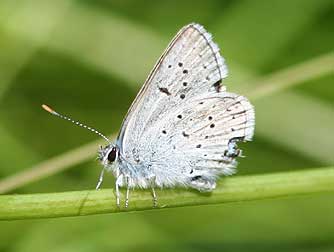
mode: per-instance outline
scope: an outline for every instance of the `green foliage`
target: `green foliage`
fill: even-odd
[[[41,103],[46,103],[109,134],[117,131],[130,104],[153,65],[173,35],[181,26],[193,21],[203,24],[214,36],[215,40],[220,46],[229,66],[230,75],[226,81],[229,90],[241,93],[247,96],[262,85],[260,78],[328,54],[333,50],[334,38],[332,30],[333,19],[331,1],[320,0],[200,1],[138,1],[46,0],[20,1],[2,0],[0,4],[0,130],[1,141],[0,162],[0,182],[6,177],[22,171],[52,157],[79,147],[96,139],[94,135],[51,117],[39,108]],[[239,251],[331,251],[334,247],[333,232],[334,228],[333,193],[323,193],[312,196],[255,202],[232,203],[228,205],[204,206],[123,214],[44,220],[0,222],[0,251],[97,251],[101,250],[126,251],[148,250],[153,251],[206,251],[210,250]],[[255,101],[257,120],[255,141],[242,146],[247,158],[241,159],[238,168],[242,175],[270,173],[277,171],[302,171],[307,168],[332,165],[334,144],[332,131],[334,123],[333,105],[334,95],[333,74],[325,74],[316,78],[303,80],[293,87]],[[15,193],[45,193],[93,189],[100,170],[90,151],[89,161],[73,163],[66,171],[16,189]],[[105,188],[113,186],[113,176],[106,176]]]

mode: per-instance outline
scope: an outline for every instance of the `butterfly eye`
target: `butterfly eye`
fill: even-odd
[[[113,147],[111,151],[109,153],[107,158],[110,163],[114,162],[116,158],[117,151],[115,147]]]

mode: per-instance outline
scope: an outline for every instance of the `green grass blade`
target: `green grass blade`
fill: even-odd
[[[221,180],[216,189],[211,194],[201,194],[195,191],[177,190],[168,190],[158,191],[159,199],[159,208],[170,208],[200,205],[219,204],[277,198],[282,197],[302,195],[324,192],[334,192],[334,167],[329,167],[303,171],[288,172],[264,175],[232,177]],[[149,191],[144,192],[140,190],[131,191],[130,200],[130,207],[126,209],[122,207],[118,209],[115,203],[114,189],[108,189],[99,191],[82,191],[58,193],[17,195],[8,195],[0,196],[0,220],[9,220],[39,218],[45,218],[99,214],[147,210],[152,209],[152,197]]]

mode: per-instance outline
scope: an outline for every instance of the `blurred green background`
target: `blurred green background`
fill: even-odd
[[[0,0],[0,180],[97,138],[93,134],[50,116],[39,107],[43,102],[108,134],[116,133],[128,108],[153,65],[176,32],[187,23],[198,22],[207,28],[221,48],[231,73],[225,82],[229,90],[246,95],[256,88],[257,79],[332,52],[334,43],[333,27],[334,23],[333,2],[329,0],[252,0],[234,1],[230,0],[194,1],[94,0],[32,0],[28,1]],[[215,206],[205,206],[142,212],[44,220],[0,222],[0,251],[174,251],[334,251],[334,194],[327,194]],[[257,122],[254,142],[242,145],[247,158],[240,160],[238,175],[269,173],[328,166],[334,163],[334,87],[333,73],[308,80],[282,92],[255,100]],[[93,159],[50,177],[17,189],[15,193],[55,192],[94,189],[101,166]],[[103,187],[112,187],[114,180],[109,174]]]

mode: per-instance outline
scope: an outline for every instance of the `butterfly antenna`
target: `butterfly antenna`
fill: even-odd
[[[81,122],[73,120],[73,119],[59,113],[54,110],[47,105],[43,104],[42,107],[45,110],[53,115],[57,116],[65,120],[72,122],[72,123],[89,130],[94,133],[98,135],[104,139],[109,143],[111,143],[111,141],[104,135],[95,129],[90,127],[86,125],[81,123]]]

